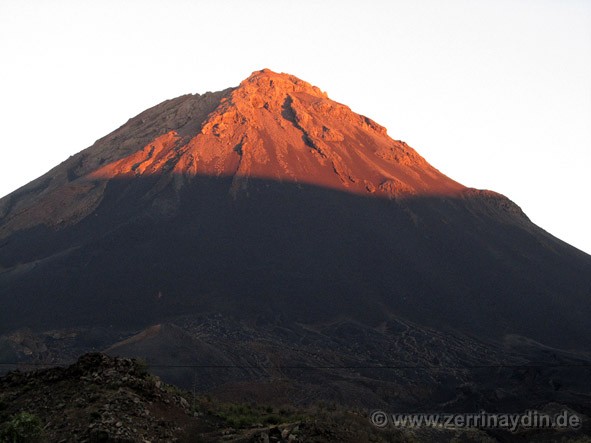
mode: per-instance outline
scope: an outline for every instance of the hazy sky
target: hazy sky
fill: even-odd
[[[218,90],[236,85],[253,71],[266,67],[279,72],[289,72],[322,88],[334,99],[386,126],[391,137],[406,141],[438,169],[467,186],[492,189],[511,197],[538,225],[579,248],[591,253],[591,210],[589,206],[591,143],[591,1],[587,0],[329,1],[241,1],[104,1],[0,0],[0,120],[2,127],[0,195],[10,193],[113,130],[144,109],[180,94]]]

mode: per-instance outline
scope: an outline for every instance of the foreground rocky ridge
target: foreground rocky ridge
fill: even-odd
[[[70,367],[44,369],[26,373],[12,372],[0,379],[0,441],[6,438],[27,435],[24,441],[63,442],[214,442],[223,441],[251,443],[260,442],[348,442],[473,441],[486,442],[507,441],[512,438],[509,433],[487,432],[476,429],[453,430],[437,428],[393,429],[381,429],[370,424],[366,411],[346,409],[327,405],[298,410],[291,407],[260,406],[253,402],[238,404],[224,403],[168,385],[146,371],[145,363],[135,360],[109,357],[103,354],[86,354]],[[582,442],[589,429],[586,421],[583,428],[576,432],[568,431],[557,434],[547,432],[521,433],[516,436],[521,439],[535,436],[536,441],[553,441],[558,436],[565,442]],[[20,420],[20,427],[13,424]]]

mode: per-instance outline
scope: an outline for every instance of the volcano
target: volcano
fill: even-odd
[[[585,367],[591,342],[591,256],[559,240],[531,222],[514,202],[495,192],[469,188],[440,173],[405,142],[390,139],[384,127],[332,100],[321,90],[293,76],[264,70],[254,73],[237,87],[219,92],[181,96],[144,111],[107,136],[0,201],[0,360],[12,362],[34,357],[46,362],[96,347],[127,355],[141,355],[154,364],[222,365],[234,368],[222,373],[204,370],[197,375],[202,387],[224,395],[290,395],[309,401],[330,396],[349,403],[400,404],[471,402],[499,402],[519,385],[533,399],[570,401],[591,392]],[[168,377],[182,382],[188,375],[168,368]],[[473,368],[495,368],[496,379]],[[390,368],[413,373],[383,373],[375,368]],[[274,383],[279,379],[289,382],[279,393]],[[468,384],[479,388],[459,392],[457,387]],[[536,373],[518,367],[535,363]],[[563,368],[583,365],[574,372]],[[504,397],[497,391],[505,383]]]

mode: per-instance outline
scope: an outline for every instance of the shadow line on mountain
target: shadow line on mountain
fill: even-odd
[[[249,178],[232,194],[232,178],[196,176],[177,190],[174,184],[181,176],[159,185],[162,175],[109,180],[99,205],[77,223],[53,228],[37,226],[11,234],[0,245],[0,324],[3,332],[26,326],[34,329],[80,325],[121,325],[142,328],[169,316],[193,312],[219,312],[239,318],[255,318],[262,315],[280,315],[293,322],[314,323],[342,317],[373,325],[393,316],[405,318],[430,327],[454,330],[488,339],[500,340],[508,334],[518,334],[553,346],[580,349],[591,344],[588,334],[591,257],[554,238],[526,220],[510,201],[475,192],[459,197],[416,196],[389,199],[363,196],[310,185]]]

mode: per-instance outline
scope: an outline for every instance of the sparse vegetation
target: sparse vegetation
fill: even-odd
[[[395,442],[441,441],[470,441],[493,442],[498,441],[485,431],[477,429],[455,430],[428,428],[420,429],[378,428],[372,425],[365,410],[346,408],[333,402],[319,402],[314,406],[297,406],[287,403],[260,404],[254,401],[247,403],[221,402],[216,396],[191,394],[150,375],[144,375],[130,359],[112,358],[102,354],[86,354],[68,368],[45,369],[29,373],[13,372],[0,379],[0,443],[41,442],[61,442],[65,436],[74,436],[73,441],[163,441],[194,442],[197,434],[202,442],[235,441],[254,442],[275,441],[279,442],[332,441],[354,443],[371,441],[376,443]],[[580,443],[589,441],[584,433],[564,433],[564,440]],[[552,433],[534,433],[530,436],[541,442],[554,441]]]
[[[0,443],[30,443],[42,441],[42,425],[41,421],[36,415],[26,412],[21,412],[12,417],[9,421],[0,426]]]
[[[276,425],[282,423],[301,421],[303,417],[289,412],[286,410],[282,410],[277,413],[274,412],[274,408],[270,406],[264,406],[245,404],[211,403],[211,399],[207,406],[208,410],[207,412],[225,421],[228,426],[241,429],[244,428],[261,427],[267,425]]]
[[[134,358],[133,360],[135,364],[136,369],[139,375],[144,376],[148,375],[148,365],[145,359],[141,358]]]

